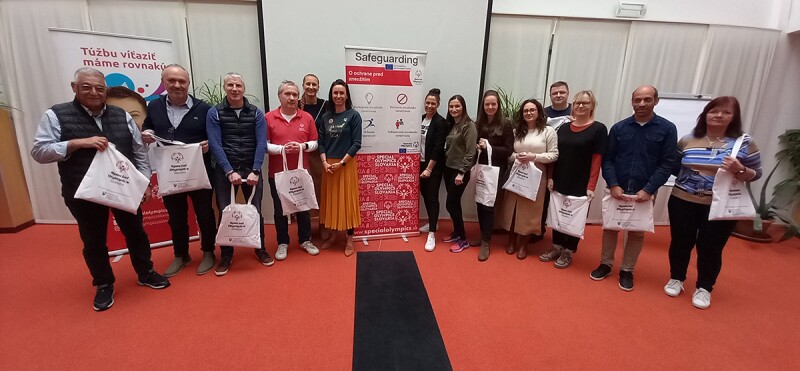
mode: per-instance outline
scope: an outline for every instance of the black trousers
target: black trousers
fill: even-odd
[[[476,203],[477,207],[477,212],[479,223],[481,235],[481,240],[484,242],[490,242],[492,234],[494,228],[495,218],[495,207],[489,207],[479,203]]]
[[[199,228],[201,237],[201,250],[205,252],[213,252],[215,247],[216,225],[216,220],[212,204],[213,189],[201,189],[172,195],[163,196],[163,201],[169,215],[169,225],[171,230],[174,254],[177,257],[187,258],[189,254],[188,198],[191,199],[192,204]]]
[[[254,186],[251,186],[246,183],[246,179],[250,171],[240,171],[239,173],[242,178],[242,184],[238,186],[234,186],[234,192],[238,192],[240,188],[246,201],[252,192],[256,192],[252,202],[258,211],[260,219],[260,234],[261,250],[265,250],[264,235],[265,237],[263,214],[261,208],[263,193],[263,177],[259,177],[258,183]],[[231,184],[221,167],[217,166],[215,172],[213,188],[215,192],[217,206],[221,213],[231,202]],[[221,256],[224,259],[232,259],[234,251],[233,246],[220,246]]]
[[[541,235],[539,236],[544,236],[544,235],[546,231],[546,222],[548,214],[548,210],[550,199],[550,194],[549,190],[545,187],[544,203],[543,206],[541,220]]]
[[[461,204],[461,199],[469,180],[470,174],[469,172],[465,173],[462,184],[460,185],[455,185],[455,178],[459,173],[457,170],[445,167],[443,174],[445,185],[447,191],[446,208],[452,220],[454,230],[452,235],[460,238],[466,240],[466,236],[463,218],[463,214]]]
[[[439,197],[439,191],[443,176],[443,166],[437,164],[428,178],[420,178],[420,192],[423,198],[424,203],[429,220],[430,232],[436,232],[438,229],[438,221],[440,208]],[[428,164],[428,161],[421,163],[420,171],[425,170]]]
[[[278,244],[284,244],[288,245],[290,243],[290,239],[288,231],[288,217],[283,215],[283,210],[277,190],[275,180],[272,176],[268,180],[270,191],[274,207],[274,219],[277,236],[277,240]],[[298,229],[298,239],[301,244],[311,240],[311,219],[309,211],[294,213],[297,221]]]
[[[146,276],[152,269],[150,244],[142,223],[142,214],[140,209],[134,214],[87,201],[65,196],[65,204],[77,221],[81,239],[84,245],[83,250],[84,259],[93,279],[92,284],[96,286],[115,283],[115,279],[108,255],[108,248],[106,244],[109,212],[111,210],[121,231],[124,236],[134,270],[140,278]]]
[[[578,245],[580,238],[568,235],[558,231],[554,230],[553,229],[552,234],[553,245],[559,245],[570,251],[574,253],[577,252]]]
[[[711,292],[722,267],[722,252],[737,221],[708,221],[710,206],[686,201],[671,195],[668,205],[671,239],[669,251],[671,278],[681,281],[685,281],[692,250],[696,247],[697,251],[697,264],[698,276],[696,287],[701,288]]]

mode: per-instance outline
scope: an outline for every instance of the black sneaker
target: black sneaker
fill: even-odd
[[[142,286],[147,286],[154,289],[162,289],[166,288],[170,286],[170,281],[165,277],[152,270],[144,277],[139,277],[138,284]]]
[[[620,276],[619,286],[622,290],[627,291],[632,291],[634,286],[633,275],[633,273],[629,271],[622,271],[621,269],[620,273],[619,278]]]
[[[532,234],[530,237],[529,242],[530,243],[536,243],[544,239],[544,232],[543,234],[539,235]]]
[[[105,284],[97,287],[97,291],[94,299],[93,306],[94,311],[103,311],[109,309],[114,303],[114,288],[113,284]]]
[[[223,256],[220,261],[215,270],[215,275],[217,276],[221,276],[226,275],[231,265],[232,258]]]
[[[273,259],[265,249],[256,249],[255,253],[258,259],[264,266],[268,266],[268,267],[273,265],[275,261]]]
[[[612,267],[608,265],[604,264],[600,264],[595,270],[590,273],[590,278],[593,280],[598,281],[602,280],[607,277],[611,274]]]

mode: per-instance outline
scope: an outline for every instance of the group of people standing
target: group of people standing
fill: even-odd
[[[637,202],[654,202],[659,189],[674,174],[677,178],[668,202],[672,239],[669,250],[671,277],[664,288],[666,294],[675,297],[682,293],[692,249],[698,250],[698,279],[692,301],[694,306],[703,309],[710,307],[712,289],[721,268],[722,253],[735,221],[708,221],[714,177],[718,169],[723,169],[742,181],[753,181],[761,176],[760,153],[750,137],[742,132],[740,107],[736,98],[725,96],[711,100],[701,114],[692,133],[678,140],[675,124],[653,112],[660,98],[654,86],[639,86],[631,95],[633,115],[618,122],[608,130],[606,125],[595,120],[596,98],[591,90],[578,91],[570,103],[568,83],[559,81],[550,86],[551,107],[544,107],[535,99],[524,100],[512,118],[504,117],[498,92],[490,90],[483,94],[476,123],[469,117],[463,97],[457,94],[447,101],[447,118],[439,116],[440,90],[432,89],[425,98],[425,114],[422,119],[422,139],[420,189],[429,219],[419,230],[427,235],[424,250],[434,251],[437,241],[439,206],[438,200],[439,184],[444,181],[447,192],[446,208],[453,222],[453,231],[441,239],[454,254],[479,245],[478,261],[486,261],[490,255],[492,234],[496,228],[508,231],[507,253],[525,260],[528,243],[543,240],[551,190],[566,195],[593,199],[601,172],[611,198],[633,199]],[[474,164],[489,164],[489,152],[492,166],[499,167],[500,174],[494,207],[476,202],[481,239],[469,242],[465,232],[461,201]],[[542,172],[538,195],[534,200],[501,189],[513,163],[533,165]],[[630,292],[634,286],[633,271],[644,244],[644,232],[627,231],[619,271],[619,288]],[[570,266],[581,239],[553,229],[551,246],[538,259],[563,269]],[[599,266],[589,274],[592,280],[603,280],[611,274],[620,231],[603,229]],[[731,153],[733,145],[741,135],[744,143],[738,153]]]
[[[318,194],[322,246],[316,247],[311,240],[311,212],[296,212],[299,247],[312,256],[335,245],[340,231],[345,231],[344,254],[350,257],[354,252],[353,232],[361,224],[356,157],[361,146],[362,119],[352,105],[348,85],[340,79],[331,83],[327,100],[317,97],[320,81],[314,74],[305,75],[301,88],[292,81],[283,81],[277,91],[280,106],[266,114],[246,99],[244,78],[236,72],[223,76],[224,99],[214,107],[189,94],[189,73],[180,65],[168,65],[162,72],[162,82],[168,94],[147,103],[136,93],[122,87],[107,88],[103,73],[90,67],[76,70],[71,85],[75,100],[52,106],[40,120],[31,156],[40,163],[57,162],[65,204],[78,222],[84,257],[97,289],[92,308],[100,312],[114,305],[114,277],[107,255],[106,236],[109,209],[123,233],[140,285],[162,290],[170,285],[169,278],[190,264],[188,213],[190,199],[199,226],[203,256],[195,271],[199,276],[213,270],[218,277],[227,274],[233,261],[234,246],[221,246],[219,262],[214,252],[217,223],[212,204],[212,195],[220,212],[232,201],[231,193],[241,190],[245,199],[251,196],[259,214],[261,247],[254,250],[257,258],[265,267],[275,264],[265,245],[261,199],[263,192],[262,164],[269,155],[267,179],[273,203],[277,239],[276,260],[286,259],[289,245],[288,216],[283,213],[274,174],[296,168],[301,153],[309,153],[301,163],[312,172]],[[476,122],[470,118],[464,98],[457,94],[446,101],[447,117],[439,115],[440,91],[434,88],[427,94],[421,128],[420,191],[430,220],[420,230],[427,235],[424,250],[433,252],[437,243],[440,186],[443,181],[447,192],[446,206],[453,223],[453,231],[442,238],[454,254],[479,245],[478,261],[488,260],[493,232],[497,227],[510,232],[506,252],[525,260],[529,243],[543,240],[550,191],[566,195],[593,198],[601,171],[612,198],[632,197],[638,202],[653,202],[657,192],[671,174],[678,176],[669,201],[672,240],[670,247],[671,278],[663,290],[672,297],[681,294],[692,249],[697,248],[699,276],[692,302],[699,309],[710,306],[710,294],[720,270],[722,251],[733,228],[733,221],[708,221],[714,175],[720,167],[742,181],[752,181],[761,176],[759,149],[743,132],[739,104],[733,96],[712,99],[700,115],[693,133],[678,141],[675,125],[654,113],[659,93],[653,86],[641,86],[632,93],[633,115],[610,127],[594,120],[597,101],[592,90],[579,91],[569,103],[569,86],[560,80],[549,87],[552,106],[544,107],[535,99],[524,100],[512,118],[504,116],[499,94],[491,89],[483,95]],[[175,257],[162,276],[154,270],[141,210],[134,214],[75,198],[75,192],[88,170],[96,151],[105,151],[111,143],[148,178],[151,174],[146,145],[164,140],[199,144],[212,187],[162,197],[168,213]],[[492,207],[476,202],[481,238],[469,242],[465,231],[461,202],[474,164],[490,164],[499,167],[501,188],[513,163],[533,165],[543,173],[535,201],[500,189]],[[559,268],[569,267],[581,239],[553,230],[551,247],[538,258]],[[619,287],[627,291],[633,290],[633,270],[643,246],[644,232],[628,232],[624,245]],[[611,275],[619,232],[604,229],[599,267],[589,274],[594,281]],[[744,135],[744,143],[737,154],[730,151],[737,138]],[[153,193],[149,186],[142,201],[149,199]]]
[[[266,114],[247,99],[245,81],[239,73],[231,72],[223,77],[224,99],[214,107],[189,94],[190,76],[182,66],[174,64],[163,68],[161,79],[167,93],[147,104],[139,94],[122,87],[107,88],[104,73],[92,68],[80,68],[75,72],[71,86],[75,96],[73,101],[55,105],[40,120],[31,154],[40,163],[57,162],[65,203],[78,223],[84,258],[97,290],[92,305],[96,311],[106,310],[114,304],[114,276],[108,257],[106,239],[109,209],[114,216],[125,239],[140,285],[160,290],[170,286],[169,279],[191,263],[188,214],[190,199],[199,227],[203,255],[195,273],[202,276],[213,269],[218,277],[225,275],[232,265],[234,246],[220,246],[219,261],[214,253],[217,222],[212,204],[213,195],[219,212],[230,204],[234,193],[241,191],[245,199],[251,198],[260,218],[260,248],[255,249],[256,258],[265,266],[273,266],[274,260],[266,249],[263,216],[261,208],[264,179],[261,171],[266,155],[269,159],[267,178],[273,202],[278,246],[275,255],[276,260],[286,259],[290,238],[288,232],[288,216],[284,215],[275,182],[275,173],[283,171],[284,155],[289,170],[297,169],[300,152],[311,153],[303,158],[304,168],[313,168],[309,157],[318,157],[321,163],[320,220],[327,233],[319,249],[311,242],[311,217],[309,211],[293,213],[297,221],[300,247],[312,256],[336,244],[338,231],[346,231],[345,256],[354,254],[353,230],[360,225],[356,155],[361,145],[361,119],[359,113],[353,109],[347,84],[341,79],[331,84],[328,101],[315,98],[320,83],[316,76],[310,74],[304,77],[305,92],[301,102],[300,87],[292,81],[282,81],[277,93],[281,106]],[[211,188],[162,196],[167,210],[175,257],[162,276],[153,269],[149,239],[144,228],[141,208],[134,214],[76,198],[75,192],[88,171],[96,152],[106,150],[111,144],[134,164],[137,170],[150,179],[151,173],[147,145],[160,141],[199,144],[203,154],[203,165],[211,182]],[[141,202],[156,194],[149,184]],[[107,98],[128,110],[107,103]]]

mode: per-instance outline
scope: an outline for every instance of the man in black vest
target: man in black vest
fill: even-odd
[[[109,260],[106,242],[109,209],[113,213],[117,223],[126,240],[132,264],[138,276],[138,284],[156,289],[163,289],[170,285],[169,280],[154,271],[148,237],[143,227],[141,209],[135,214],[74,198],[75,192],[86,174],[96,152],[106,150],[110,142],[135,165],[137,169],[149,179],[151,174],[146,147],[141,141],[139,130],[131,116],[119,107],[105,105],[106,89],[105,77],[100,71],[90,68],[82,68],[76,71],[71,86],[76,98],[72,101],[55,105],[46,111],[39,124],[31,154],[38,163],[57,162],[62,185],[62,195],[68,208],[77,221],[80,235],[84,245],[83,254],[97,290],[92,307],[97,311],[106,310],[114,304],[114,286],[115,278]],[[148,200],[151,191],[148,186],[143,201]]]
[[[223,79],[224,88],[226,95],[222,103],[210,109],[206,121],[209,147],[216,164],[214,172],[214,186],[218,208],[221,212],[231,201],[231,183],[237,191],[240,187],[246,200],[254,192],[253,203],[259,212],[261,248],[255,250],[256,255],[261,263],[266,266],[274,265],[274,261],[265,249],[264,238],[264,223],[261,207],[263,192],[263,182],[261,171],[267,147],[267,136],[265,116],[261,110],[248,102],[244,96],[246,87],[240,74],[230,72]],[[224,276],[230,268],[233,255],[233,246],[221,246],[221,259],[215,270],[217,276]]]
[[[154,135],[164,139],[179,141],[185,143],[200,143],[204,154],[204,166],[212,180],[211,165],[206,129],[206,118],[210,105],[188,94],[190,81],[188,72],[181,65],[173,64],[164,68],[161,75],[167,94],[149,103],[143,127],[142,138],[145,143],[155,143]],[[197,275],[205,274],[213,268],[215,261],[214,250],[216,230],[216,222],[212,204],[213,189],[201,189],[162,197],[164,205],[168,212],[175,258],[165,272],[165,277],[173,277],[192,261],[189,251],[188,197],[190,197],[200,231],[203,257],[197,269]]]

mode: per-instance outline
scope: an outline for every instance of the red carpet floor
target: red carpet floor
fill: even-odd
[[[800,264],[800,238],[777,244],[756,244],[732,238],[725,250],[723,270],[714,291],[711,309],[704,311],[692,307],[691,300],[696,272],[693,261],[686,284],[688,292],[675,299],[665,295],[661,289],[670,276],[667,255],[669,227],[657,227],[657,234],[648,234],[635,274],[635,291],[623,292],[618,287],[616,266],[612,276],[601,282],[590,281],[588,274],[599,262],[600,227],[590,226],[571,267],[562,271],[536,259],[550,238],[530,247],[531,255],[524,262],[504,253],[505,235],[496,235],[490,259],[484,263],[477,262],[477,247],[455,255],[441,242],[433,253],[423,252],[424,237],[375,241],[366,246],[358,242],[357,251],[414,251],[454,370],[605,369],[700,369],[749,370],[800,369],[800,359],[795,352],[800,339],[800,299],[798,271]],[[128,256],[113,265],[117,278],[114,308],[97,314],[90,306],[95,291],[83,260],[76,226],[38,225],[16,234],[0,235],[0,251],[4,267],[0,272],[0,366],[3,370],[202,369],[347,370],[352,366],[356,258],[343,256],[343,248],[323,251],[319,256],[308,256],[293,242],[287,259],[268,268],[258,264],[251,249],[237,249],[230,273],[223,277],[194,274],[200,255],[198,242],[192,243],[193,262],[172,280],[172,287],[159,291],[138,286]],[[161,273],[173,258],[170,247],[154,250],[153,259]],[[268,226],[270,252],[275,252],[274,229]],[[469,227],[468,235],[477,237],[477,224]],[[450,233],[449,223],[443,223],[440,234]]]

